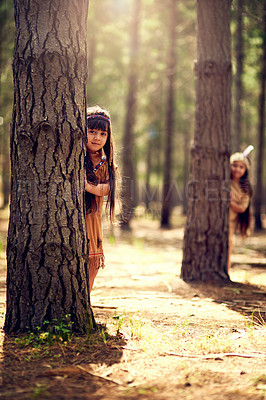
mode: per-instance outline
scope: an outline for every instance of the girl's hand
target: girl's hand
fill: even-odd
[[[237,200],[236,199],[236,197],[234,193],[232,192],[230,192],[230,202]]]
[[[240,203],[239,205],[234,199],[233,196],[230,196],[230,208],[235,212],[239,214],[240,213],[246,212],[245,211],[247,207],[243,207]]]
[[[109,183],[103,183],[96,185],[90,184],[85,178],[85,190],[88,192],[93,194],[97,196],[106,196],[108,195],[110,190],[110,186]]]

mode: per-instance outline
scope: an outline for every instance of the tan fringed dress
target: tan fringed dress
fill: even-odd
[[[97,210],[94,210],[90,213],[86,213],[86,221],[87,235],[89,246],[89,269],[95,269],[104,268],[103,236],[102,231],[102,210],[104,198],[103,196],[95,196],[97,206]],[[95,154],[90,154],[90,157],[93,163],[95,176],[98,178],[99,183],[106,183],[108,180],[108,165],[106,157],[101,154],[97,153]]]
[[[250,200],[250,196],[246,193],[244,193],[237,182],[233,181],[231,181],[230,185],[230,189],[234,196],[234,198],[235,202],[243,207],[243,210],[246,210],[249,204]],[[236,230],[238,219],[238,213],[236,212],[230,207],[229,210],[229,245],[232,246],[233,244],[233,236]]]

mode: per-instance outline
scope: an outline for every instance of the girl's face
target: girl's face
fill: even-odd
[[[245,174],[246,170],[246,166],[244,162],[240,161],[234,161],[231,165],[231,169],[232,179],[234,180],[238,180]]]
[[[98,130],[94,129],[88,129],[88,134],[87,147],[88,151],[94,153],[98,151],[103,148],[106,143],[108,135],[107,131]]]

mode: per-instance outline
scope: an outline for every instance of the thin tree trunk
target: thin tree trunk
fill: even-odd
[[[7,153],[9,149],[9,143],[6,143],[6,139],[4,142],[3,156],[2,175],[2,181],[3,201],[3,208],[4,208],[9,205],[10,197],[10,157],[9,152]]]
[[[4,46],[6,45],[8,35],[10,35],[10,30],[6,23],[10,18],[12,10],[12,4],[6,4],[0,12],[0,116],[2,119],[0,123],[1,141],[1,157],[2,161],[1,165],[2,187],[2,191],[3,199],[2,208],[6,207],[9,203],[10,189],[10,167],[9,144],[9,123],[7,122],[7,118],[3,118],[4,115],[2,114],[4,105],[4,101],[2,97],[1,76],[4,66],[4,58],[3,54],[4,50]]]
[[[243,86],[242,82],[243,66],[244,53],[243,52],[243,0],[237,0],[237,11],[236,9],[237,17],[237,27],[235,37],[235,47],[236,67],[235,82],[234,121],[234,127],[233,131],[234,135],[233,146],[234,151],[240,151],[241,140],[242,132],[242,116],[241,103],[243,96]]]
[[[89,46],[88,65],[88,84],[91,84],[93,80],[94,72],[94,66],[96,50],[96,39],[97,38],[93,37],[90,39]]]
[[[264,143],[265,121],[265,95],[266,73],[266,1],[264,0],[264,4],[263,31],[263,45],[262,43],[263,53],[261,65],[261,87],[259,101],[259,123],[258,134],[257,157],[256,185],[255,200],[255,230],[262,230],[261,211],[261,207],[263,203],[263,172],[264,150]]]
[[[11,200],[7,250],[7,309],[5,327],[7,333],[30,330],[43,326],[43,322],[57,320],[69,315],[75,331],[85,332],[89,329],[93,316],[90,308],[87,263],[88,254],[84,205],[84,162],[86,131],[86,107],[85,88],[87,76],[86,25],[88,6],[88,1],[56,0],[38,2],[32,1],[15,0],[16,41],[13,65],[14,85],[14,105],[11,132]]]
[[[134,155],[133,151],[135,142],[134,137],[134,130],[136,118],[137,89],[138,71],[138,63],[139,37],[139,24],[140,18],[141,0],[135,0],[134,5],[134,13],[132,22],[130,63],[129,67],[128,88],[128,92],[126,104],[126,114],[123,139],[123,153],[122,157],[123,167],[122,194],[122,213],[123,221],[121,225],[121,229],[130,230],[130,221],[134,213],[134,207],[136,192],[136,180],[134,164]]]
[[[187,213],[188,203],[188,197],[187,190],[189,178],[189,141],[190,143],[189,135],[185,135],[184,140],[184,157],[183,176],[183,213],[184,215]]]
[[[174,116],[175,96],[175,86],[176,64],[176,36],[177,14],[177,0],[171,0],[171,6],[169,7],[170,17],[169,35],[170,41],[167,68],[168,90],[167,96],[166,115],[165,145],[164,166],[163,192],[162,199],[161,227],[170,227],[171,201],[171,195],[170,191],[171,183],[171,177],[173,145]]]
[[[151,133],[148,139],[148,140],[148,141],[146,157],[146,170],[145,189],[145,204],[147,212],[149,209],[149,204],[152,199],[150,197],[151,188],[150,187],[151,167],[152,147],[152,140]]]
[[[231,87],[230,20],[230,0],[197,0],[197,62],[195,66],[196,80],[196,103],[194,144],[191,151],[191,172],[188,208],[184,239],[183,258],[181,273],[182,278],[187,281],[227,280],[228,235],[229,188],[230,180],[229,155],[230,109]]]

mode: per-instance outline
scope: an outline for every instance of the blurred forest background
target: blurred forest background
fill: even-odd
[[[128,225],[134,209],[162,220],[161,225],[170,225],[170,216],[174,206],[186,212],[186,187],[189,177],[189,163],[190,143],[193,139],[195,98],[194,75],[193,67],[196,56],[196,6],[193,0],[160,1],[156,0],[91,0],[89,6],[88,29],[88,72],[87,105],[97,104],[110,110],[118,160],[123,180],[130,177],[130,188],[125,203],[128,207]],[[231,151],[243,150],[247,145],[252,144],[256,147],[252,155],[252,183],[255,190],[254,203],[257,229],[262,229],[265,210],[266,189],[265,180],[265,85],[266,63],[266,0],[232,0],[231,18],[233,80],[232,98]],[[15,32],[12,0],[1,0],[0,11],[0,172],[1,208],[9,204],[10,161],[9,152],[9,136],[12,117],[13,93],[12,62]],[[167,192],[167,219],[162,219],[163,186],[166,178],[170,183]],[[166,144],[169,136],[169,118],[171,122],[171,133],[170,154]],[[172,161],[167,163],[168,155]]]

